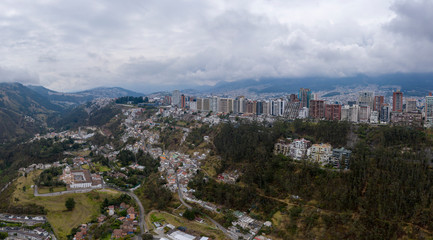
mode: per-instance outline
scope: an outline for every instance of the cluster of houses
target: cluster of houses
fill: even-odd
[[[239,174],[237,170],[236,170],[232,172],[225,172],[218,175],[217,178],[218,180],[224,182],[224,183],[233,184],[237,182],[235,181],[239,178]]]
[[[193,177],[199,168],[199,164],[196,158],[192,158],[188,155],[177,152],[168,152],[160,154],[159,158],[161,159],[160,164],[159,171],[165,174],[166,179],[168,183],[167,182],[167,187],[173,192],[177,190],[176,175],[177,175],[179,182],[182,191],[188,191],[186,188],[190,179]]]
[[[17,239],[38,240],[45,240],[52,239],[52,235],[50,233],[45,230],[41,228],[36,228],[32,230],[30,229],[19,227],[2,227],[1,229],[0,227],[0,232],[4,232],[8,233],[9,237],[6,239]]]
[[[31,142],[36,140],[58,138],[60,142],[70,138],[71,138],[78,141],[75,141],[79,143],[83,140],[85,140],[93,136],[94,136],[94,131],[98,130],[97,129],[96,127],[92,127],[88,126],[90,127],[85,127],[83,130],[81,127],[76,131],[72,131],[70,130],[57,133],[55,132],[51,132],[43,135],[37,134],[35,136],[31,141]]]
[[[331,145],[327,143],[313,144],[310,141],[303,138],[301,139],[295,139],[288,138],[284,139],[280,139],[274,146],[274,154],[281,154],[292,158],[296,160],[306,159],[319,164],[323,165],[327,165],[329,164],[337,168],[341,168],[343,163],[347,169],[348,165],[351,154],[350,150],[343,148],[335,148],[333,149]]]
[[[132,235],[137,231],[137,227],[139,224],[137,220],[136,221],[137,214],[134,207],[128,205],[122,202],[118,207],[112,205],[108,207],[107,213],[109,217],[115,217],[122,223],[118,229],[114,229],[111,236],[113,238],[125,238]],[[108,218],[106,215],[102,215],[97,218],[97,223],[81,224],[78,230],[74,236],[73,240],[81,240],[90,238],[91,233],[89,230],[91,225],[94,224],[102,225]],[[125,211],[128,213],[125,217],[116,215],[116,208],[120,211]]]
[[[248,239],[252,239],[260,230],[264,224],[268,225],[272,223],[268,222],[264,222],[257,220],[254,219],[249,216],[245,212],[235,211],[234,212],[235,217],[236,216],[237,220],[233,222],[232,221],[232,226],[228,229],[231,233],[238,236],[238,238]],[[241,228],[248,231],[247,233],[243,233],[238,229]]]
[[[187,201],[195,203],[211,211],[218,212],[219,207],[214,204],[198,199],[193,195],[194,189],[187,189],[188,183],[200,168],[199,162],[207,157],[207,153],[194,152],[193,156],[177,152],[170,152],[164,151],[160,148],[147,148],[143,151],[150,153],[154,158],[160,158],[160,165],[159,170],[167,180],[167,188],[174,192],[178,189],[176,176],[179,183],[179,187],[184,197]],[[249,239],[256,235],[264,223],[253,219],[245,213],[239,213],[238,220],[233,222],[233,226],[230,231],[232,235]],[[213,124],[219,123],[221,121],[230,121],[232,120],[223,119],[216,115],[210,115],[207,113],[198,113],[194,115],[190,115],[184,111],[176,108],[162,109],[156,114],[162,117],[171,116],[179,119],[190,118],[189,120],[196,120]],[[240,174],[236,171],[219,174],[218,180],[229,183],[235,183]],[[186,233],[179,231],[175,231],[168,235],[173,239],[199,239],[191,234],[188,238]],[[134,122],[131,118],[129,129],[125,131],[134,131],[134,134],[140,131],[138,126],[132,126]],[[238,229],[239,225],[249,230],[249,234],[244,234]],[[148,140],[151,135],[150,131],[141,131]],[[189,132],[189,128],[182,128],[185,138]],[[209,142],[209,136],[205,136],[204,140]]]
[[[44,170],[49,169],[53,167],[62,167],[68,165],[65,163],[61,163],[58,161],[51,164],[41,164],[43,163],[36,164],[32,164],[27,167],[20,168],[19,171],[22,174],[29,173],[35,170]]]
[[[37,224],[44,223],[46,222],[46,218],[43,216],[24,216],[16,215],[0,214],[0,221],[15,222],[23,223],[24,224],[29,225],[33,225]]]
[[[119,210],[126,210],[127,214],[126,217],[118,217],[118,218],[122,223],[119,229],[114,229],[112,234],[112,238],[123,238],[129,235],[133,235],[135,231],[137,231],[138,222],[136,218],[138,214],[135,210],[134,207],[128,205],[124,203],[120,203]],[[109,213],[107,213],[111,216],[115,214],[115,207],[113,206],[109,206],[108,208]]]

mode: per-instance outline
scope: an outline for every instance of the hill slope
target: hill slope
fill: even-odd
[[[46,119],[51,115],[63,109],[59,106],[52,103],[49,100],[19,83],[0,83],[0,142],[30,135],[39,131],[46,126]]]
[[[143,94],[117,87],[107,88],[109,87],[102,87],[78,92],[70,93],[57,92],[46,88],[41,86],[27,86],[31,89],[36,92],[45,97],[54,103],[59,104],[65,106],[77,104],[81,104],[99,98],[115,98],[125,96],[135,96],[133,97],[143,96]]]

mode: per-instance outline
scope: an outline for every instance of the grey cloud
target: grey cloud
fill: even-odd
[[[32,73],[29,72],[23,69],[19,69],[2,67],[0,65],[0,82],[19,82],[25,84],[38,84],[40,83],[39,78],[36,74]]]
[[[433,29],[426,24],[432,22],[432,3],[425,1],[399,1],[392,5],[380,3],[374,0],[355,0],[342,4],[338,2],[322,0],[314,1],[295,1],[292,5],[283,0],[264,1],[256,0],[223,1],[159,0],[106,1],[98,0],[92,1],[79,0],[75,1],[0,1],[0,66],[10,66],[17,70],[26,65],[20,78],[25,79],[25,72],[35,72],[43,85],[59,90],[76,90],[103,85],[145,87],[149,85],[166,87],[184,85],[211,84],[221,81],[231,81],[247,78],[305,76],[343,76],[360,73],[372,74],[402,71],[433,71],[432,61],[433,49]],[[393,13],[396,17],[389,22],[384,16]],[[381,9],[362,7],[371,3]],[[3,14],[14,8],[15,14]],[[323,11],[316,11],[315,6],[321,6]],[[66,86],[72,89],[62,89]]]
[[[395,12],[396,16],[389,24],[384,26],[391,31],[404,35],[404,36],[416,39],[419,38],[424,38],[433,41],[433,30],[432,26],[433,22],[433,2],[429,0],[409,0],[411,1],[406,0],[404,1],[398,1],[390,8]]]

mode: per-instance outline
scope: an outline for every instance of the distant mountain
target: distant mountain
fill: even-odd
[[[72,105],[76,104],[80,104],[99,98],[116,98],[124,96],[135,96],[133,97],[143,96],[143,94],[132,91],[118,87],[111,87],[113,88],[106,87],[102,87],[78,92],[68,93],[57,92],[46,88],[41,86],[27,86],[31,89],[36,92],[45,97],[54,103],[64,106]]]
[[[50,115],[59,111],[63,108],[52,103],[43,96],[19,83],[0,83],[0,142],[30,135],[40,131],[46,126],[46,120]]]
[[[115,98],[123,96],[142,96],[142,94],[121,88],[99,88],[73,93],[61,93],[39,86],[25,86],[19,83],[0,83],[0,143],[11,140],[14,140],[31,136],[46,129],[48,124],[56,126],[60,123],[68,124],[68,126],[76,126],[68,121],[68,120],[81,122],[89,118],[89,113],[83,114],[85,108],[88,112],[88,107],[84,106],[72,109],[70,108],[99,98]],[[103,122],[97,118],[104,115],[104,120],[114,113],[111,109],[107,108],[107,110],[96,112],[98,114],[91,114],[90,123],[96,123]],[[76,110],[81,109],[81,111]]]
[[[433,73],[396,73],[394,74],[389,74],[376,76],[358,75],[350,77],[337,78],[317,77],[291,78],[262,78],[258,80],[248,79],[232,82],[220,82],[208,90],[204,91],[206,93],[227,93],[231,91],[246,91],[256,93],[266,93],[297,92],[301,88],[309,88],[314,91],[321,90],[332,90],[338,87],[346,87],[365,86],[373,84],[382,87],[387,87],[394,88],[399,87],[406,94],[414,96],[425,96],[429,91],[433,91]]]

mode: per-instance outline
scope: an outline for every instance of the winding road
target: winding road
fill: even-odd
[[[127,191],[111,187],[107,187],[107,186],[103,188],[110,189],[122,192],[128,195],[133,198],[136,202],[139,208],[140,213],[139,216],[139,221],[141,233],[141,235],[148,232],[149,230],[147,225],[145,221],[145,211],[143,206],[140,200],[135,194],[133,191]]]
[[[205,214],[204,213],[200,213],[203,215],[210,221],[220,230],[229,238],[233,240],[237,240],[238,238],[238,237],[229,232],[229,231],[217,222]],[[183,195],[180,189],[180,186],[177,173],[175,170],[176,174],[175,175],[179,198],[182,204],[189,209],[192,209],[191,205],[187,204],[183,198]]]

